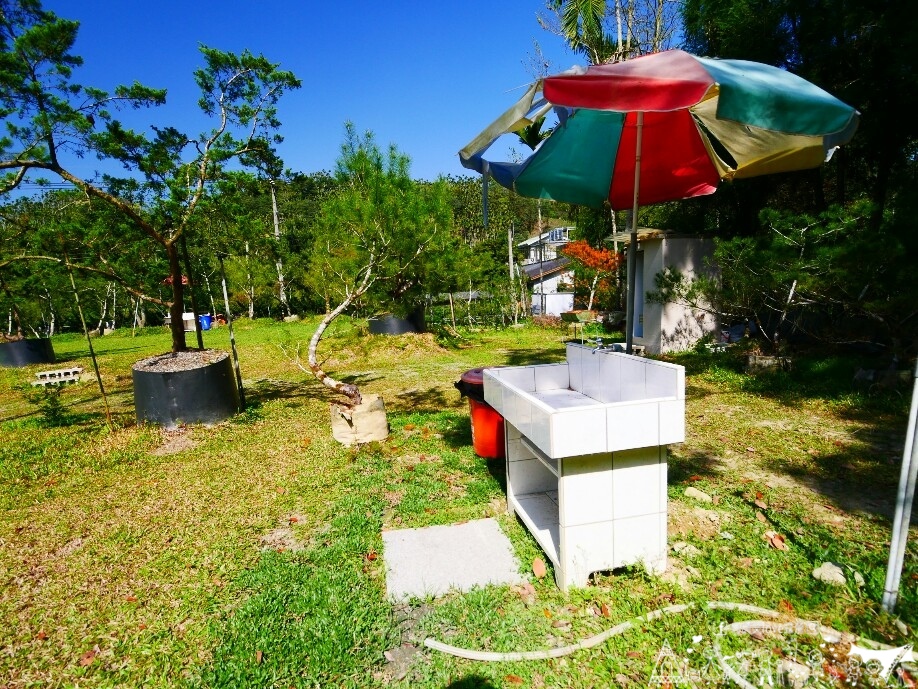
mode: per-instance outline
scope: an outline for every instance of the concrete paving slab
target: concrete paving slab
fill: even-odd
[[[476,586],[485,586],[489,584],[516,584],[525,582],[509,541],[494,519],[481,519],[461,524],[386,531],[382,532],[388,597],[393,602],[402,602],[414,597],[420,598],[441,596],[452,590],[467,591]]]

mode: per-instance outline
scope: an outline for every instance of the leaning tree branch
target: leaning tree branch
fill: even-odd
[[[45,170],[53,173],[82,190],[88,196],[97,198],[114,207],[129,218],[146,234],[158,243],[165,246],[167,241],[136,209],[122,199],[109,193],[71,173],[60,165],[35,159],[25,160],[0,161],[0,170],[20,168],[20,174],[24,175],[28,170],[35,169]]]
[[[19,167],[19,169],[12,181],[7,185],[1,188],[0,189],[0,194],[4,194],[17,188],[22,182],[25,177],[28,168],[23,166],[24,167]],[[0,169],[4,169],[1,166]]]
[[[322,369],[317,360],[317,348],[322,335],[333,320],[342,313],[357,299],[369,290],[376,278],[373,272],[376,260],[372,252],[360,282],[353,291],[347,288],[345,298],[337,307],[325,315],[311,338],[308,353],[308,360],[309,368],[319,381],[328,387],[347,396],[353,406],[360,405],[362,398],[359,388],[355,385],[335,380]]]

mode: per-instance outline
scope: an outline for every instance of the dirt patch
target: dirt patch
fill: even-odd
[[[82,537],[76,537],[56,550],[52,556],[55,558],[60,558],[67,557],[81,548],[83,544],[84,540]]]
[[[198,443],[186,435],[186,428],[180,428],[173,430],[166,430],[162,431],[163,443],[153,450],[151,454],[155,456],[164,456],[179,453],[194,448]]]
[[[262,535],[259,540],[259,544],[262,550],[293,551],[297,551],[302,549],[306,546],[298,537],[293,525],[304,523],[303,517],[299,515],[290,515],[283,520],[281,525]]]
[[[709,540],[718,536],[724,527],[724,523],[729,517],[720,511],[689,506],[677,501],[670,501],[668,505],[668,528],[670,540],[681,540],[688,536],[693,536],[701,540]]]

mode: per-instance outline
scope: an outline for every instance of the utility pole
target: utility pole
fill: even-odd
[[[545,300],[543,264],[544,260],[543,227],[541,203],[541,199],[537,199],[537,223],[539,235],[539,281],[540,303],[540,315],[545,316],[546,304]]]

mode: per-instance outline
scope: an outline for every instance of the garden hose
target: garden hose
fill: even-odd
[[[666,615],[679,613],[695,608],[695,604],[681,604],[665,607],[621,623],[607,630],[573,644],[557,648],[532,651],[505,652],[501,653],[459,648],[427,637],[425,647],[465,659],[488,662],[503,662],[540,660],[567,656],[577,651],[595,647],[643,622],[653,621]],[[847,633],[838,631],[815,622],[795,618],[790,621],[779,624],[757,620],[733,623],[724,627],[724,631],[739,632],[766,629],[770,631],[793,631],[814,636],[818,635],[833,641],[843,640],[881,650],[890,650],[894,647]],[[710,601],[705,604],[708,609],[717,609],[744,612],[775,620],[785,617],[782,613],[743,603]],[[732,680],[745,689],[753,686],[741,678],[725,661],[715,640],[714,653],[721,667]],[[918,662],[918,655],[911,651],[906,657],[912,662]]]

